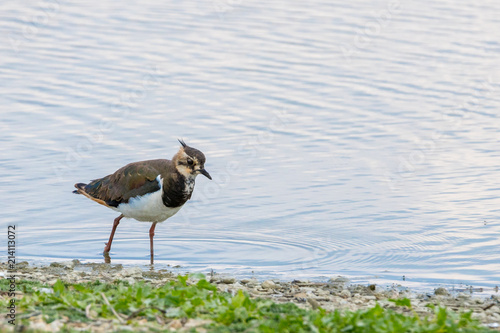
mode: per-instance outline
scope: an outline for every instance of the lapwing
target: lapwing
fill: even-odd
[[[76,189],[73,193],[81,194],[98,203],[121,213],[114,221],[109,240],[105,245],[104,252],[105,256],[109,254],[116,229],[122,218],[132,218],[139,221],[152,223],[149,233],[150,241],[151,264],[154,258],[153,241],[156,224],[163,222],[177,213],[191,197],[194,188],[196,176],[201,174],[212,180],[210,174],[205,170],[204,165],[206,160],[204,154],[200,151],[187,145],[184,141],[179,140],[181,147],[171,160],[163,159],[150,160],[131,163],[121,168],[112,174],[92,181],[88,184],[80,183],[75,184]]]

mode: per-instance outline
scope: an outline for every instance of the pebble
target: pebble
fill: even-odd
[[[246,278],[245,278],[241,280],[240,279],[240,283],[244,285],[248,284],[251,280]]]
[[[142,277],[142,270],[138,267],[130,267],[122,270],[121,271],[118,275],[124,277]]]
[[[500,321],[500,313],[496,312],[498,313],[491,313],[491,315],[490,315],[493,320]]]
[[[257,279],[250,279],[250,280],[246,285],[247,287],[252,288],[253,288],[259,285],[259,283]]]
[[[500,299],[497,295],[487,299],[478,294],[463,293],[450,295],[449,291],[442,287],[434,289],[434,295],[418,294],[406,289],[400,292],[394,289],[373,291],[373,287],[365,285],[349,285],[349,279],[342,277],[331,278],[329,284],[300,281],[288,282],[267,280],[261,283],[254,278],[247,278],[239,281],[232,277],[215,274],[211,279],[218,283],[217,289],[234,293],[239,289],[249,292],[251,296],[270,299],[280,302],[292,302],[303,308],[309,307],[326,309],[353,310],[367,309],[374,306],[376,299],[382,306],[400,311],[389,299],[407,297],[412,299],[413,308],[419,313],[430,313],[425,306],[429,303],[443,305],[460,312],[470,310],[474,311],[473,316],[484,324],[500,322],[500,304],[496,304]],[[144,276],[148,278],[147,282],[154,286],[162,285],[176,279],[176,274],[169,272],[143,271],[138,267],[131,267],[123,268],[119,265],[89,264],[82,264],[78,262],[70,261],[62,263],[58,263],[48,267],[27,267],[18,276],[28,280],[48,281],[52,284],[58,279],[68,282],[78,283],[99,280],[103,282],[112,282],[118,279],[133,283],[144,280]],[[201,329],[196,321],[189,322],[174,320],[164,325],[165,329]],[[6,264],[0,262],[0,272],[7,272]],[[44,330],[58,329],[58,327],[43,326]],[[44,292],[53,292],[48,287]],[[109,332],[114,328],[109,323]],[[486,309],[489,304],[494,305]],[[0,332],[2,327],[0,323]]]
[[[482,312],[476,312],[472,314],[472,318],[482,321],[486,319],[487,317],[486,313]]]
[[[276,284],[272,281],[271,280],[268,280],[264,281],[261,285],[261,287],[264,289],[272,289],[276,288]]]
[[[40,288],[39,291],[40,293],[53,294],[54,292],[52,288]]]
[[[167,326],[168,329],[172,329],[177,330],[182,328],[183,326],[181,321],[177,319],[171,321]]]
[[[16,265],[16,269],[23,269],[29,267],[29,263],[26,261],[21,261],[23,262],[18,262]]]
[[[199,326],[203,326],[211,324],[212,322],[211,320],[197,319],[189,319],[184,325],[184,329],[188,330],[189,329],[194,328],[198,328]]]
[[[498,306],[494,306],[485,311],[488,313],[495,314],[493,313],[500,314],[500,307]]]
[[[320,305],[315,299],[311,298],[307,298],[307,302],[311,305],[313,309],[317,309],[321,306]]]
[[[299,299],[303,299],[307,298],[307,294],[303,292],[299,293],[298,293],[294,295],[294,298]]]
[[[478,297],[474,297],[470,300],[474,303],[477,304],[483,304],[484,302],[484,300]]]
[[[237,280],[233,277],[223,277],[220,281],[220,283],[227,284],[234,284],[236,281]]]
[[[345,284],[349,283],[350,280],[348,278],[340,276],[339,276],[335,278],[331,278],[329,281],[329,283],[338,284]]]
[[[449,296],[450,294],[447,289],[443,288],[444,287],[440,287],[436,289],[435,288],[434,294],[437,295],[445,296]]]

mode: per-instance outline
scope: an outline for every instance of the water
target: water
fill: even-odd
[[[207,168],[215,180],[199,177],[192,200],[174,217],[156,228],[156,267],[180,265],[179,271],[225,272],[240,276],[325,279],[343,274],[358,282],[397,283],[427,290],[439,285],[493,288],[500,283],[500,195],[499,174],[500,42],[499,3],[494,1],[423,2],[373,1],[338,2],[236,1],[102,2],[81,3],[46,0],[26,3],[7,2],[0,4],[0,83],[1,93],[0,152],[0,198],[3,203],[2,225],[17,224],[17,259],[40,263],[77,258],[89,262],[102,262],[102,251],[116,213],[72,193],[74,183],[101,177],[132,161],[172,157],[178,148],[177,137],[202,150],[207,155]],[[120,224],[113,243],[112,262],[146,266],[149,258],[148,224],[128,220]]]

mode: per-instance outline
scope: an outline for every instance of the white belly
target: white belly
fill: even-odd
[[[128,203],[122,203],[115,209],[128,218],[133,218],[139,221],[150,222],[162,222],[174,215],[179,211],[182,206],[174,208],[170,208],[165,206],[162,199],[162,188],[156,192],[150,193],[143,196],[130,199]]]

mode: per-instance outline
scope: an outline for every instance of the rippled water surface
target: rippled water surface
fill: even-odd
[[[76,2],[45,0],[26,2],[5,1],[0,6],[0,116],[0,194],[3,205],[2,225],[17,224],[17,257],[37,263],[77,258],[83,261],[102,261],[102,251],[116,213],[71,192],[74,184],[107,175],[131,161],[172,157],[178,148],[177,137],[205,152],[213,182],[199,176],[192,200],[175,216],[156,228],[156,267],[181,265],[181,270],[216,271],[245,276],[322,279],[343,274],[359,281],[429,287],[439,284],[493,287],[500,283],[500,119],[500,4],[496,1],[309,1],[166,1]],[[111,255],[113,263],[147,265],[149,256],[148,224],[125,219],[118,228]]]

